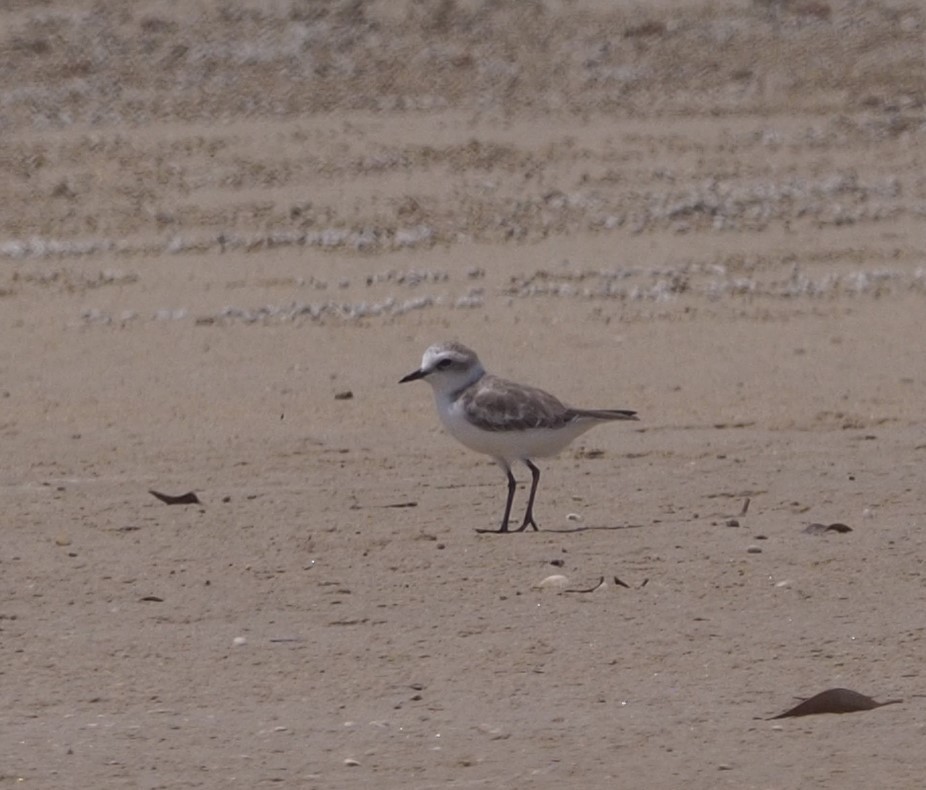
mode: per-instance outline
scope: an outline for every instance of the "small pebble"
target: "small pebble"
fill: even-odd
[[[485,723],[476,727],[477,731],[488,736],[493,740],[506,740],[510,737],[510,733],[500,726],[492,724]]]
[[[580,522],[583,520],[581,515],[574,513],[568,513],[566,517],[567,521]]]
[[[353,758],[346,758],[344,761],[344,765],[353,767],[360,766],[361,763],[357,760]]]
[[[757,554],[762,553],[762,548],[754,545],[747,548],[747,553],[753,554]]]
[[[71,545],[71,539],[65,534],[61,534],[56,537],[55,542],[57,546],[67,546]]]
[[[247,644],[247,639],[242,636],[238,636],[233,639],[233,646],[242,646]]]
[[[352,390],[344,390],[336,393],[334,397],[337,400],[348,400],[353,399],[354,396]]]

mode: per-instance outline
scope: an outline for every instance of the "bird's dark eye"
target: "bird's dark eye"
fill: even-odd
[[[452,364],[452,360],[449,358],[444,358],[437,363],[436,368],[440,370],[445,370],[449,368]]]

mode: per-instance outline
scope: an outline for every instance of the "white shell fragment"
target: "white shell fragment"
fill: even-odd
[[[546,577],[535,585],[535,589],[560,591],[565,589],[569,583],[569,579],[563,575],[556,574]]]

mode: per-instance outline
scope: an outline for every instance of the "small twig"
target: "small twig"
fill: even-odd
[[[747,497],[744,502],[741,510],[738,515],[741,517],[746,515],[752,498]]]
[[[164,503],[169,505],[192,504],[202,504],[196,495],[193,491],[180,495],[171,495],[152,490],[148,492]]]

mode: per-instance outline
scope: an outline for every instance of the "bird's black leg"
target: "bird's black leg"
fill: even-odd
[[[527,506],[523,522],[517,531],[523,531],[530,525],[535,532],[539,529],[533,517],[533,508],[534,500],[540,477],[540,469],[527,459],[524,459],[524,462],[530,470],[532,475],[532,483]]]
[[[504,468],[506,472],[508,480],[508,492],[505,510],[502,522],[498,532],[501,533],[507,533],[508,529],[510,513],[512,508],[513,500],[516,489],[516,480],[512,473],[511,468],[506,464]]]

